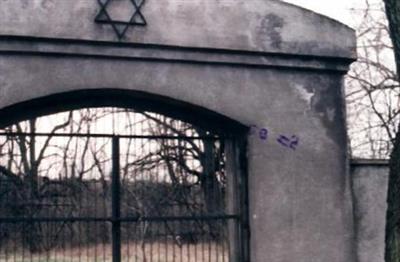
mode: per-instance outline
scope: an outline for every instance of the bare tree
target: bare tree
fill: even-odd
[[[16,123],[4,130],[11,135],[2,136],[0,170],[0,196],[0,207],[3,214],[8,214],[12,217],[30,217],[45,216],[50,213],[54,215],[61,214],[66,215],[81,212],[75,208],[80,206],[84,181],[83,177],[97,168],[101,168],[101,164],[110,160],[105,158],[99,160],[102,148],[94,149],[88,138],[61,137],[54,137],[59,132],[68,133],[78,132],[83,128],[89,129],[94,116],[90,116],[90,111],[81,110],[77,112],[68,112],[57,116],[56,122],[43,125],[43,118],[34,119]],[[29,225],[18,229],[22,237],[21,244],[28,247],[31,252],[39,252],[43,250],[49,250],[57,244],[58,232],[64,227],[65,223],[57,226],[41,223],[29,223]],[[68,194],[69,211],[65,210],[66,200],[60,199]],[[89,146],[92,154],[98,161],[87,161],[89,157]],[[46,130],[47,136],[37,136],[38,129],[40,133]],[[43,237],[47,234],[52,237]],[[106,179],[101,175],[102,181]]]
[[[354,17],[358,18],[357,25],[358,58],[357,62],[353,64],[349,73],[346,79],[349,136],[352,156],[355,158],[368,158],[383,159],[388,158],[392,148],[392,142],[397,130],[399,119],[400,108],[398,107],[400,90],[394,63],[393,48],[389,35],[389,31],[383,3],[370,0],[365,0],[365,4],[354,10]]]
[[[394,140],[394,144],[392,152],[390,156],[390,171],[389,175],[388,204],[386,222],[385,261],[390,262],[396,262],[400,261],[400,193],[400,133],[398,129]],[[394,49],[397,73],[397,79],[400,74],[400,2],[397,0],[384,0],[386,13],[389,23],[389,30]]]

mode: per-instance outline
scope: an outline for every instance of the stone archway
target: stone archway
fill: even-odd
[[[161,7],[159,1],[147,0],[140,10],[146,21],[146,26],[129,28],[120,40],[110,24],[95,23],[96,16],[102,10],[98,1],[53,1],[41,0],[27,1],[17,0],[1,2],[0,57],[0,116],[6,120],[10,108],[25,101],[42,101],[35,99],[61,93],[113,88],[123,90],[147,93],[196,106],[226,117],[253,129],[246,138],[247,148],[249,200],[242,205],[249,209],[250,244],[246,249],[250,261],[325,261],[329,262],[354,261],[353,214],[348,168],[343,88],[343,77],[355,56],[355,38],[353,30],[335,21],[303,9],[276,0],[232,1],[164,1]],[[192,119],[201,119],[208,123],[209,118],[190,110]],[[234,132],[236,126],[228,126]]]

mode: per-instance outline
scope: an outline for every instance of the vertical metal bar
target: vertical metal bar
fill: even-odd
[[[240,184],[240,188],[239,188],[241,196],[241,202],[240,206],[241,206],[241,243],[242,251],[241,249],[242,254],[241,261],[248,262],[250,259],[250,235],[249,212],[249,208],[248,187],[249,189],[247,159],[246,155],[247,149],[247,141],[245,137],[235,138],[238,140],[237,153],[239,160]]]
[[[225,142],[226,167],[227,187],[226,201],[227,203],[227,210],[228,214],[237,214],[239,210],[238,187],[238,181],[238,168],[239,170],[238,163],[239,159],[237,155],[235,142],[231,139],[227,139],[223,142]],[[239,221],[233,220],[227,221],[228,228],[229,258],[229,262],[235,262],[240,261],[241,255],[241,249],[239,244],[240,234],[238,229],[238,225]]]
[[[119,137],[115,136],[112,139],[112,262],[121,262],[121,227],[119,219],[120,217],[120,164],[119,153],[120,149],[119,144]]]

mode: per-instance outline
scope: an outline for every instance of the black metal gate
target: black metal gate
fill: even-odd
[[[245,215],[241,207],[245,188],[238,171],[235,141],[232,137],[212,135],[208,131],[201,136],[188,130],[184,135],[172,135],[167,132],[149,135],[127,135],[80,133],[61,133],[17,132],[10,130],[1,134],[0,181],[0,262],[17,261],[177,261],[181,262],[196,261],[243,261],[244,251],[244,233]]]

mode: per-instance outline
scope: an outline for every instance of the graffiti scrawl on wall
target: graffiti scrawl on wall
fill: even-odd
[[[280,145],[289,149],[296,150],[297,146],[299,145],[300,141],[299,137],[295,135],[288,135],[280,134],[275,138],[276,142],[280,144]],[[259,139],[263,141],[267,141],[269,138],[269,133],[268,129],[263,127],[259,127],[255,125],[252,125],[250,131],[250,135],[254,135],[258,136]]]

